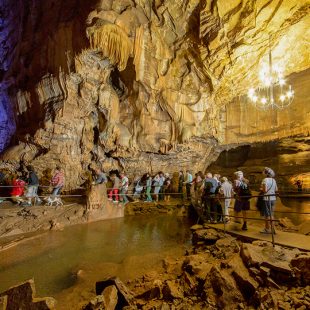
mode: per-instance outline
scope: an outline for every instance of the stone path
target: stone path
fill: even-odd
[[[259,240],[272,241],[272,237],[271,234],[263,234],[259,232],[263,227],[263,222],[259,225],[258,223],[248,222],[248,231],[241,231],[241,224],[234,223],[230,224],[226,224],[226,231],[231,235],[243,237],[247,239],[254,240]],[[310,251],[310,236],[305,235],[297,233],[290,232],[286,232],[277,230],[274,236],[275,243],[279,245],[297,248],[308,251]],[[224,230],[224,224],[208,224],[206,225],[216,229]]]

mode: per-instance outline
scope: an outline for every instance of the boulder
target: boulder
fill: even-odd
[[[102,293],[105,307],[108,310],[113,310],[115,309],[118,302],[118,291],[115,285],[112,285],[105,288]]]
[[[223,309],[231,309],[232,304],[237,304],[243,301],[242,295],[238,289],[235,282],[233,278],[227,270],[221,269],[216,266],[213,266],[208,275],[205,285],[205,292],[207,289],[210,283],[216,296],[217,304],[218,308]],[[206,291],[206,296],[208,294]]]
[[[257,289],[260,285],[251,277],[249,272],[247,268],[245,267],[241,258],[238,254],[230,260],[228,264],[229,266],[232,270],[232,275],[235,280],[237,285],[243,296],[245,300],[250,301],[248,300],[253,300]]]
[[[177,281],[167,280],[163,288],[162,294],[163,292],[163,298],[166,300],[182,299],[183,297],[183,293],[178,282]]]
[[[133,303],[133,295],[123,283],[121,280],[116,277],[112,277],[114,278],[110,278],[103,281],[96,282],[96,294],[99,295],[103,294],[105,289],[110,286],[115,286],[117,290],[117,298],[118,296],[117,307],[121,308],[125,306],[131,306]],[[107,296],[105,297],[108,297],[108,293],[109,292],[113,295],[112,290],[110,291],[106,292]],[[112,301],[112,297],[110,294],[111,299]]]
[[[50,297],[40,298],[35,298],[35,287],[34,280],[32,279],[20,284],[12,287],[5,291],[0,294],[0,302],[1,310],[22,310],[20,309],[42,310],[55,309],[56,301],[55,299]]]
[[[300,255],[299,255],[291,260],[290,264],[296,276],[299,280],[301,285],[306,286],[306,285],[310,285],[310,254],[308,253],[304,253]]]
[[[215,230],[213,229],[199,229],[194,231],[192,237],[192,241],[194,245],[199,243],[200,242],[204,242],[204,244],[208,245],[212,245],[216,243],[216,241],[220,239],[223,236]]]

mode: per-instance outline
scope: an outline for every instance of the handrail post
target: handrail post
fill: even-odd
[[[273,222],[271,213],[271,209],[270,200],[269,201],[268,206],[270,225],[271,230],[272,240],[273,247],[275,247],[274,232]]]

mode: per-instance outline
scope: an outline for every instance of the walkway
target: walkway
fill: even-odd
[[[250,240],[257,240],[272,241],[272,237],[271,234],[265,234],[259,233],[263,226],[263,223],[260,224],[252,222],[248,222],[248,231],[241,231],[241,224],[234,223],[230,224],[226,224],[226,232],[234,236]],[[298,248],[302,250],[310,251],[310,236],[305,235],[297,233],[290,232],[286,232],[277,230],[274,236],[275,244],[289,247]],[[224,224],[205,224],[208,226],[220,230],[224,231]]]
[[[256,218],[248,219],[248,231],[241,231],[241,224],[234,223],[225,225],[225,231],[230,234],[237,237],[253,241],[254,240],[259,240],[268,241],[272,242],[272,234],[264,234],[260,233],[264,226],[264,222],[260,216]],[[292,232],[286,232],[277,230],[274,239],[275,243],[282,246],[298,248],[302,250],[310,251],[310,236],[298,233]],[[203,210],[201,204],[192,199],[192,204],[199,218],[203,220],[207,226],[224,231],[224,224],[207,224],[204,220],[205,216],[204,217]],[[253,217],[255,215],[249,215]]]

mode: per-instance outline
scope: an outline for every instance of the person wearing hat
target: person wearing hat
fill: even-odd
[[[250,200],[249,182],[250,181],[245,178],[244,179],[244,175],[242,171],[237,171],[234,173],[235,177],[233,189],[236,194],[236,197],[234,207],[235,217],[239,216],[239,213],[242,212],[243,222],[242,230],[247,230],[247,213],[246,211],[250,209],[250,203],[249,198]]]
[[[270,234],[272,229],[275,234],[274,227],[272,220],[274,219],[274,211],[276,199],[276,193],[278,190],[277,184],[275,178],[274,180],[275,175],[274,171],[270,168],[269,167],[265,167],[263,171],[263,174],[264,178],[262,181],[261,186],[261,190],[264,194],[264,195],[263,199],[265,203],[263,206],[262,212],[264,217],[265,217],[265,228],[260,232]]]

